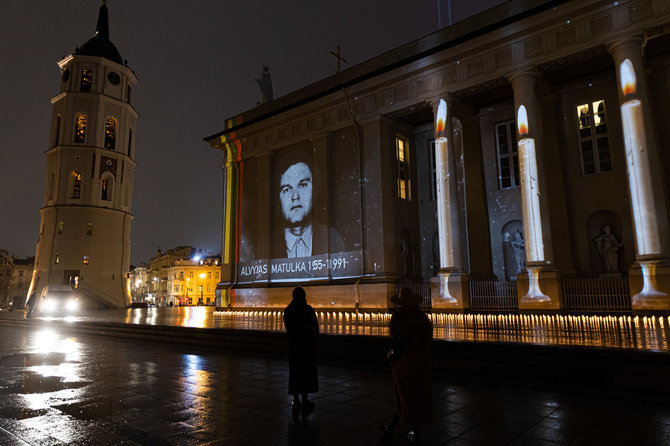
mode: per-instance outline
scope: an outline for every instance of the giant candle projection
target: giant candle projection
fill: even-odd
[[[449,163],[449,143],[446,131],[447,117],[447,103],[441,99],[438,106],[435,133],[435,155],[437,171],[437,193],[438,203],[437,207],[438,219],[438,231],[440,262],[440,297],[456,304],[456,299],[450,295],[448,286],[449,278],[449,269],[455,267],[455,248],[452,242],[452,233],[455,229],[452,224],[451,199]]]
[[[636,232],[636,239],[638,254],[642,256],[659,255],[661,251],[659,229],[654,215],[652,197],[652,185],[650,175],[649,159],[644,153],[647,149],[647,143],[643,118],[642,105],[639,99],[630,97],[636,93],[636,76],[630,59],[625,59],[620,66],[620,80],[624,101],[621,107],[623,129],[633,216]]]
[[[648,154],[648,144],[645,131],[642,105],[640,100],[635,97],[637,92],[637,81],[633,65],[629,59],[625,59],[620,66],[620,83],[623,100],[621,107],[622,121],[632,210],[635,227],[638,256],[649,257],[659,256],[661,252],[661,245],[660,234],[653,203],[653,194],[650,168]],[[667,296],[657,289],[655,283],[655,274],[656,263],[652,261],[639,261],[643,274],[643,288],[639,294],[633,297],[633,302],[644,304],[644,297]]]
[[[321,281],[361,277],[360,225],[360,208],[356,157],[347,156],[351,151],[339,146],[329,150],[330,157],[315,153],[313,147],[299,146],[275,152],[264,164],[256,160],[246,160],[244,167],[240,240],[240,258],[237,264],[237,280],[239,284]]]
[[[541,223],[538,177],[534,138],[529,137],[529,124],[525,105],[520,105],[517,115],[518,131],[520,138],[518,142],[519,155],[520,161],[521,189],[523,212],[523,220],[526,237],[525,243],[527,267],[529,278],[529,291],[521,300],[547,301],[551,299],[542,293],[539,286],[539,277],[540,267],[536,265],[544,261],[544,250]]]

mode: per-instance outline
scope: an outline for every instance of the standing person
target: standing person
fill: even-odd
[[[33,291],[28,299],[26,303],[27,312],[25,316],[25,318],[31,318],[34,307],[37,301],[37,292]]]
[[[431,385],[431,367],[430,344],[432,337],[432,325],[429,319],[419,306],[421,298],[413,293],[407,288],[402,288],[399,294],[391,298],[392,302],[399,305],[399,309],[393,314],[390,324],[390,334],[392,338],[399,337],[402,346],[400,356],[392,363],[392,367],[395,407],[392,419],[389,423],[380,426],[386,437],[390,438],[399,420],[411,426],[407,439],[412,443],[419,443],[419,427],[430,423],[433,419]]]
[[[305,290],[301,287],[296,287],[292,294],[292,301],[286,308],[284,312],[284,323],[288,337],[289,373],[289,380],[288,391],[293,397],[292,408],[295,413],[301,410],[305,416],[315,409],[315,404],[308,399],[308,393],[318,392],[318,382],[316,356],[316,345],[319,332],[318,320],[312,307],[307,304]],[[302,402],[298,399],[302,393]]]

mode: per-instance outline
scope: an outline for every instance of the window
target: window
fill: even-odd
[[[102,178],[101,187],[101,200],[106,201],[111,201],[112,197],[112,180],[113,180],[110,176],[106,176]]]
[[[56,254],[55,257],[55,264],[59,264],[60,262],[60,258],[59,254]]]
[[[193,272],[189,272],[189,278],[193,279]]]
[[[220,278],[220,273],[218,272],[216,272],[215,278],[218,279]]]
[[[90,91],[92,83],[93,71],[88,69],[82,69],[81,71],[80,86],[80,91]]]
[[[115,150],[116,131],[117,127],[117,121],[112,118],[108,118],[105,123],[105,129],[104,148],[110,150]]]
[[[208,272],[208,279],[211,279],[212,277],[212,273],[210,272]]]
[[[132,129],[129,129],[128,144],[128,148],[127,153],[129,157],[132,157],[132,138],[133,134]]]
[[[129,84],[127,87],[127,103],[131,103],[132,92],[132,88]]]
[[[92,235],[93,233],[93,223],[87,223],[86,235]]]
[[[80,198],[81,191],[82,177],[81,173],[74,171],[72,172],[73,180],[73,192],[72,197],[75,198]]]
[[[64,221],[59,221],[57,231],[59,234],[63,233],[64,227]]]
[[[53,146],[57,146],[59,143],[60,130],[61,122],[61,115],[57,115],[55,125]]]
[[[89,257],[88,255],[84,255],[83,258],[83,263],[86,267],[89,263]]]
[[[56,173],[52,172],[49,175],[49,179],[47,197],[48,200],[52,200],[54,199],[55,181],[55,174]]]
[[[397,135],[395,139],[396,156],[397,164],[397,192],[400,199],[411,200],[411,184],[409,176],[409,143],[407,139],[399,135]]]
[[[499,189],[506,189],[518,187],[520,184],[519,167],[518,150],[516,138],[516,122],[512,120],[495,125],[496,144],[498,160],[498,169]]]
[[[84,143],[85,139],[87,123],[87,119],[86,115],[82,113],[78,113],[75,118],[75,124],[74,143]]]
[[[612,170],[611,160],[609,146],[608,130],[606,120],[604,100],[600,99],[584,104],[578,105],[576,108],[579,127],[579,145],[581,153],[582,167],[582,171],[584,175],[596,174]]]

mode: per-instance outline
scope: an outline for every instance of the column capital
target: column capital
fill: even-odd
[[[535,79],[540,77],[540,73],[535,66],[526,66],[522,67],[515,71],[506,75],[507,80],[512,83],[517,79],[523,77],[531,77]]]
[[[615,60],[626,57],[625,53],[636,49],[640,55],[646,42],[646,40],[644,36],[640,34],[633,34],[631,35],[624,36],[606,44],[607,49],[610,54]]]

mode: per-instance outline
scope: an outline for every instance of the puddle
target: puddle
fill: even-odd
[[[108,417],[116,414],[119,410],[119,406],[118,401],[110,400],[106,398],[95,398],[97,399],[83,401],[55,406],[52,407],[64,413],[72,416],[78,419],[85,420],[93,420]]]
[[[0,365],[8,367],[28,367],[35,366],[58,365],[68,362],[71,363],[74,361],[66,361],[65,353],[51,352],[49,353],[24,353],[5,356],[0,358]]]
[[[0,418],[21,420],[35,417],[43,415],[47,413],[49,409],[34,409],[11,407],[4,407],[0,409]]]
[[[86,382],[66,382],[62,377],[54,376],[46,376],[30,371],[26,371],[21,376],[20,381],[12,384],[0,386],[0,395],[5,394],[34,394],[54,392],[67,389],[76,389],[84,387],[90,383]]]

